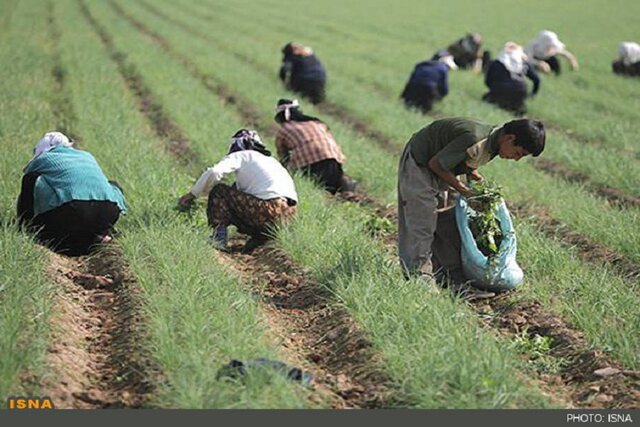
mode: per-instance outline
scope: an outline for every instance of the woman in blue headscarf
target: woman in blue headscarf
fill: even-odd
[[[286,169],[275,159],[262,143],[256,131],[241,129],[232,136],[228,154],[212,167],[205,170],[188,193],[182,196],[179,201],[179,206],[185,210],[198,197],[208,195],[207,215],[209,224],[214,230],[213,239],[216,246],[222,250],[226,245],[228,225],[235,225],[240,232],[252,236],[243,250],[248,252],[269,238],[271,229],[274,225],[293,216],[296,211],[297,195],[293,181]],[[223,178],[234,172],[236,176],[235,184],[231,186],[220,183]]]

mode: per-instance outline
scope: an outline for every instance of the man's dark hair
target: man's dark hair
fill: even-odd
[[[525,149],[534,157],[540,156],[545,146],[546,134],[544,125],[541,121],[526,119],[517,119],[509,122],[503,125],[502,130],[503,134],[510,134],[515,135],[514,145],[523,147]]]

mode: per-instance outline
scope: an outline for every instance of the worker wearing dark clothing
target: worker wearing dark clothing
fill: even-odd
[[[507,43],[504,50],[500,54],[497,59],[491,62],[487,71],[485,78],[485,84],[489,88],[489,92],[483,96],[483,100],[496,104],[501,108],[523,115],[526,111],[525,104],[525,100],[527,96],[527,86],[525,80],[525,76],[533,82],[532,96],[536,95],[540,87],[540,79],[534,68],[528,63],[521,47],[514,43]]]
[[[434,102],[443,98],[449,93],[448,82],[448,74],[450,67],[446,62],[445,58],[449,58],[448,61],[453,64],[453,58],[449,56],[437,61],[430,60],[419,63],[416,65],[407,83],[401,96],[407,107],[415,107],[425,113],[431,110]]]
[[[296,43],[289,43],[282,49],[283,55],[283,62],[280,69],[279,76],[288,89],[299,93],[309,98],[312,103],[316,104],[323,101],[325,97],[326,71],[311,49]]]

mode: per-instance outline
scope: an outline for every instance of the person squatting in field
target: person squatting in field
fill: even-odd
[[[290,166],[294,169],[301,170],[304,174],[315,178],[328,191],[333,194],[339,191],[355,191],[356,182],[344,174],[342,166],[345,161],[345,157],[331,132],[326,124],[318,118],[306,115],[302,111],[297,100],[280,99],[275,109],[276,113],[274,119],[280,125],[275,137],[277,152],[282,164],[286,167]]]
[[[450,69],[458,69],[451,55],[441,57],[437,60],[430,60],[421,62],[415,65],[414,69],[401,95],[407,107],[416,108],[425,113],[431,110],[434,102],[442,99],[449,93],[448,82],[448,74]]]
[[[33,157],[24,169],[21,190],[17,203],[17,214],[20,224],[37,233],[37,238],[59,252],[73,256],[87,254],[93,244],[109,242],[112,238],[111,232],[121,213],[126,212],[125,199],[122,190],[117,183],[107,179],[94,157],[88,152],[74,148],[74,143],[65,135],[59,132],[47,132],[35,147]]]
[[[294,42],[290,42],[282,48],[283,60],[279,73],[280,79],[284,82],[287,89],[297,92],[306,97],[314,104],[324,101],[325,97],[326,70],[315,55],[310,47],[306,47]]]
[[[548,30],[543,30],[526,46],[525,51],[531,63],[541,72],[546,73],[553,71],[556,75],[560,75],[561,69],[559,57],[563,57],[567,59],[574,71],[578,69],[578,63],[576,58],[566,47],[564,43],[560,41],[556,33]]]
[[[528,57],[524,52],[521,46],[513,42],[507,42],[496,59],[490,63],[485,78],[485,83],[489,90],[482,98],[486,102],[493,103],[506,110],[512,111],[519,115],[526,113],[525,100],[527,96],[527,86],[525,80],[525,76],[533,82],[533,88],[530,96],[534,96],[538,93],[540,86],[540,78],[534,69],[528,61]]]
[[[482,48],[483,41],[482,34],[475,32],[466,34],[466,35],[450,45],[445,49],[440,50],[434,54],[431,60],[437,61],[442,57],[451,55],[458,68],[463,69],[467,69],[471,68],[473,72],[477,73],[486,68],[490,60],[490,53]]]
[[[434,238],[438,222],[438,199],[444,197],[444,192],[452,189],[465,196],[473,195],[472,190],[458,177],[465,174],[468,179],[480,181],[484,179],[478,172],[478,168],[498,156],[504,159],[518,160],[528,155],[539,156],[545,148],[545,130],[542,122],[525,119],[513,120],[500,127],[474,120],[462,118],[448,118],[435,121],[414,134],[407,143],[399,163],[398,180],[398,246],[400,262],[406,277],[419,276],[431,283],[434,276],[433,259],[437,260],[439,265],[460,265],[460,251],[443,255],[457,259],[443,259],[442,254],[433,252]],[[453,283],[453,290],[472,298],[479,298],[493,295],[459,283]],[[458,235],[450,235],[445,238],[460,240]]]
[[[640,44],[633,42],[622,42],[619,47],[619,58],[611,64],[614,73],[619,74],[633,76],[640,76]]]
[[[234,224],[240,232],[251,236],[242,250],[247,253],[267,240],[271,237],[272,227],[290,218],[295,214],[298,198],[292,178],[284,167],[272,157],[270,151],[263,145],[256,131],[242,129],[233,134],[227,155],[216,164],[203,172],[189,192],[182,196],[178,206],[186,210],[197,197],[208,195],[207,217],[209,225],[214,229],[213,242],[219,249],[224,249],[227,242],[227,227]],[[223,177],[235,172],[236,180],[232,186],[220,183]]]

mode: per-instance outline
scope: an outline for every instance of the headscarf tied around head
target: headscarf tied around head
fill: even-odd
[[[266,156],[271,156],[271,153],[263,144],[260,137],[256,131],[245,129],[241,129],[234,134],[231,140],[228,153],[229,154],[240,151],[247,150],[252,150],[257,151]]]
[[[541,59],[543,60],[553,56],[565,50],[565,44],[560,41],[558,35],[554,32],[546,30],[542,30],[536,37],[530,45],[531,51],[530,53],[537,59]]]
[[[64,146],[69,147],[73,146],[73,141],[61,132],[54,132],[47,132],[40,141],[35,145],[33,152],[33,159],[34,159],[46,152],[60,145]]]
[[[521,79],[525,72],[525,66],[528,59],[522,47],[516,43],[510,41],[506,43],[498,55],[497,60],[502,63],[514,79]]]
[[[633,42],[622,42],[619,47],[619,53],[622,60],[625,65],[632,65],[640,61],[640,44]]]
[[[291,118],[291,110],[299,108],[299,103],[297,99],[290,100],[286,99],[281,99],[276,107],[275,112],[276,110],[276,115],[282,113],[284,117],[285,121],[289,121]]]

